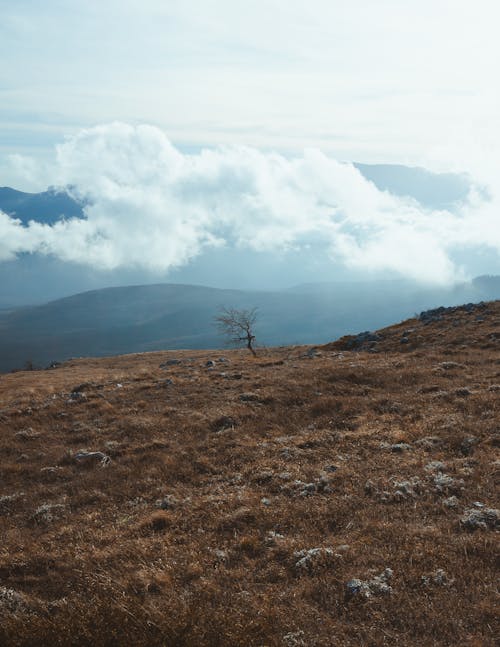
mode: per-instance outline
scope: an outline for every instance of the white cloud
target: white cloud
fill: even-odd
[[[70,220],[50,226],[32,222],[27,228],[0,212],[0,261],[24,252],[53,255],[61,259],[107,269],[136,266],[163,272],[186,263],[208,246],[229,245],[268,251],[297,247],[319,237],[334,259],[350,267],[368,270],[390,270],[421,281],[446,283],[463,276],[450,258],[454,248],[488,246],[500,254],[499,200],[489,202],[476,195],[456,212],[427,210],[417,203],[380,191],[352,165],[339,162],[313,149],[293,159],[247,147],[218,148],[191,155],[181,154],[158,128],[115,123],[84,130],[57,147],[55,167],[47,170],[56,185],[71,186],[75,195],[89,203],[85,208],[86,220]]]

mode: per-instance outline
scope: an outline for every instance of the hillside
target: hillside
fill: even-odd
[[[264,348],[255,359],[241,351],[173,351],[68,361],[53,370],[21,372],[0,376],[0,431],[2,460],[0,504],[0,645],[200,645],[226,646],[493,645],[499,633],[494,558],[500,514],[495,485],[499,467],[500,301],[433,312],[362,337],[354,335],[321,347]]]
[[[168,284],[130,286],[90,291],[41,305],[0,311],[0,372],[24,367],[27,362],[43,367],[53,362],[79,356],[100,356],[168,349],[189,349],[216,348],[223,343],[212,324],[219,305],[241,308],[258,307],[259,315],[256,333],[260,343],[266,345],[324,343],[353,331],[378,328],[411,316],[416,312],[442,304],[449,305],[471,301],[500,298],[500,277],[479,277],[472,282],[447,288],[426,288],[401,281],[384,281],[311,284],[280,291],[224,290],[200,286]]]

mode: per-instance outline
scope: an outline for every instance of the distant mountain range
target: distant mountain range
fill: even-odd
[[[50,225],[64,218],[84,218],[83,206],[72,198],[68,193],[51,188],[44,192],[38,193],[26,193],[7,187],[0,187],[0,210],[18,219],[26,226],[31,220]]]
[[[224,290],[199,286],[166,284],[110,288],[82,293],[43,305],[0,311],[0,371],[6,371],[23,367],[28,361],[39,366],[77,356],[100,356],[165,349],[193,348],[221,348],[225,340],[218,335],[212,321],[220,305],[239,308],[258,307],[257,341],[264,345],[319,344],[333,340],[345,334],[378,328],[412,316],[417,312],[441,305],[453,305],[472,301],[500,299],[500,277],[480,277],[469,283],[446,289],[423,289],[402,281],[384,281],[361,283],[332,283],[305,285],[277,292]]]

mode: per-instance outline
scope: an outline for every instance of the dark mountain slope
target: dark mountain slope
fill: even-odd
[[[239,308],[259,307],[259,316],[256,332],[258,343],[266,345],[324,343],[353,331],[375,329],[406,318],[423,309],[445,304],[452,305],[469,301],[489,300],[500,296],[500,278],[487,277],[449,289],[434,290],[412,289],[401,282],[385,282],[308,285],[281,292],[226,290],[189,285],[163,284],[102,289],[79,294],[42,305],[0,312],[0,370],[5,371],[21,367],[28,361],[42,366],[74,356],[97,356],[165,349],[195,348],[215,348],[224,343],[213,325],[213,318],[221,304]]]

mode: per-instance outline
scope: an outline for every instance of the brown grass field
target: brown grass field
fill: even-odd
[[[372,350],[347,351],[348,338],[325,346],[315,356],[308,347],[262,348],[255,359],[243,351],[169,351],[99,359],[74,359],[55,369],[0,375],[0,645],[230,646],[495,645],[499,635],[495,561],[499,521],[495,485],[499,473],[500,391],[500,301],[478,308],[449,311],[426,326],[418,318],[384,330]],[[78,458],[79,450],[102,452],[103,456]],[[181,363],[159,367],[173,358]]]

